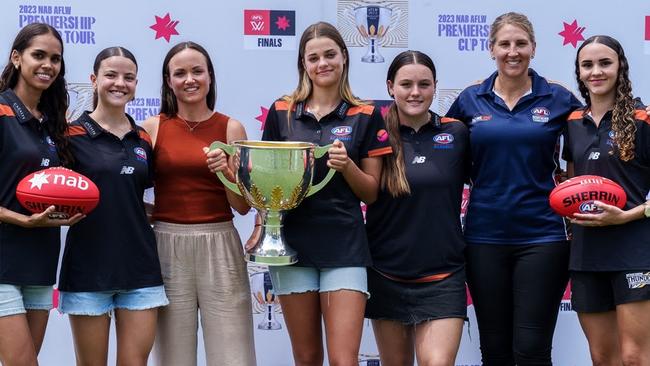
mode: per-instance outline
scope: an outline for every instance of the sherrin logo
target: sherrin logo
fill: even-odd
[[[338,126],[331,129],[331,133],[336,136],[341,137],[347,136],[351,134],[352,132],[352,127],[350,126]]]
[[[548,122],[550,118],[550,112],[547,108],[543,107],[536,107],[531,110],[532,118],[534,122],[544,123]]]
[[[438,144],[444,144],[444,145],[452,143],[454,139],[453,135],[446,133],[440,133],[442,134],[435,135],[433,139],[433,141],[437,143]]]

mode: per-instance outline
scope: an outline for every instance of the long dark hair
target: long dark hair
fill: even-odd
[[[406,177],[406,171],[402,143],[399,130],[400,124],[399,116],[396,103],[392,103],[385,118],[386,127],[389,133],[389,140],[394,154],[383,155],[383,166],[381,178],[381,186],[394,197],[410,194],[410,187]],[[434,82],[435,84],[436,76],[436,71],[435,66],[431,58],[427,55],[419,51],[408,50],[401,53],[396,56],[389,67],[387,74],[387,82],[390,81],[394,86],[396,75],[400,68],[407,65],[416,64],[422,65],[431,70]]]
[[[206,104],[210,110],[214,110],[216,101],[216,79],[213,64],[209,55],[205,48],[194,42],[189,41],[179,43],[170,49],[164,59],[162,69],[161,105],[160,112],[172,117],[176,116],[178,112],[178,106],[177,99],[173,91],[169,86],[167,82],[170,76],[169,65],[171,58],[180,52],[186,49],[192,49],[202,54],[205,58],[211,82],[208,93],[206,97]]]
[[[106,59],[111,57],[118,56],[124,57],[132,61],[135,64],[137,72],[138,65],[135,57],[132,52],[125,48],[120,46],[115,46],[106,48],[99,52],[96,57],[93,66],[93,72],[97,77],[102,61]],[[96,89],[93,94],[93,107],[96,108],[98,101],[98,95]]]
[[[21,54],[30,46],[35,37],[49,34],[53,35],[61,45],[61,60],[60,71],[51,85],[41,93],[37,109],[48,117],[48,122],[43,125],[50,137],[56,145],[59,157],[63,166],[71,166],[74,161],[65,132],[67,128],[66,114],[69,104],[69,96],[66,88],[65,73],[65,64],[63,56],[63,43],[60,33],[50,25],[43,23],[32,23],[22,28],[16,37],[12,45],[9,61],[0,75],[0,92],[15,88],[18,82],[21,70],[15,67],[11,61],[11,53],[15,51]]]
[[[619,65],[615,87],[616,91],[614,106],[612,113],[612,130],[614,133],[615,150],[621,160],[628,161],[634,159],[636,125],[634,120],[635,108],[635,102],[632,93],[632,89],[631,82],[629,78],[629,65],[623,49],[620,43],[615,39],[609,36],[603,35],[597,35],[591,37],[584,41],[577,51],[575,62],[575,72],[579,90],[585,100],[588,109],[591,105],[591,101],[588,89],[580,79],[580,74],[579,55],[581,51],[586,45],[594,43],[605,45],[614,51],[618,57]],[[612,150],[610,154],[615,153]]]

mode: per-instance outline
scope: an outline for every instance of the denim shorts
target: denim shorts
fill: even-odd
[[[115,309],[138,310],[144,310],[164,306],[170,304],[165,293],[164,286],[159,286],[127,290],[119,290],[88,292],[60,292],[59,303],[58,309],[62,313],[72,315],[80,315],[97,316],[109,313]]]
[[[369,296],[367,285],[367,273],[365,267],[352,267],[324,268],[320,269],[311,267],[285,266],[270,266],[269,269],[272,281],[274,293],[280,295],[296,294],[310,292],[328,292],[340,290],[351,290],[360,292]]]
[[[45,310],[49,311],[53,305],[52,298],[53,286],[20,286],[8,284],[0,284],[0,317],[26,313],[26,310]]]

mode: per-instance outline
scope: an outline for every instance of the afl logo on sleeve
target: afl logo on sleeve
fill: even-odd
[[[550,117],[550,112],[547,108],[541,107],[536,107],[531,110],[532,117],[532,121],[534,122],[541,123],[545,123],[549,121]]]
[[[332,135],[329,140],[333,140],[338,139],[341,141],[347,141],[351,140],[351,136],[353,129],[351,126],[338,126],[331,129],[331,133]]]
[[[134,150],[135,155],[137,160],[143,162],[147,163],[147,155],[145,149],[141,147],[135,147]]]
[[[452,135],[448,133],[442,133],[435,135],[433,138],[434,145],[434,149],[452,149],[453,147],[453,143],[454,139],[453,135]]]

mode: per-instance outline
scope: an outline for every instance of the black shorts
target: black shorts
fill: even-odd
[[[619,305],[639,301],[650,300],[650,271],[644,270],[629,270],[631,271],[597,272],[573,271],[571,273],[572,294],[571,299],[573,309],[577,312],[583,312],[588,313],[612,311]]]
[[[408,325],[417,324],[426,321],[447,318],[467,318],[467,302],[465,282],[465,271],[461,270],[440,281],[421,283],[409,283],[394,281],[369,268],[368,273],[368,288],[370,295],[366,306],[365,317],[371,319],[396,321]]]

